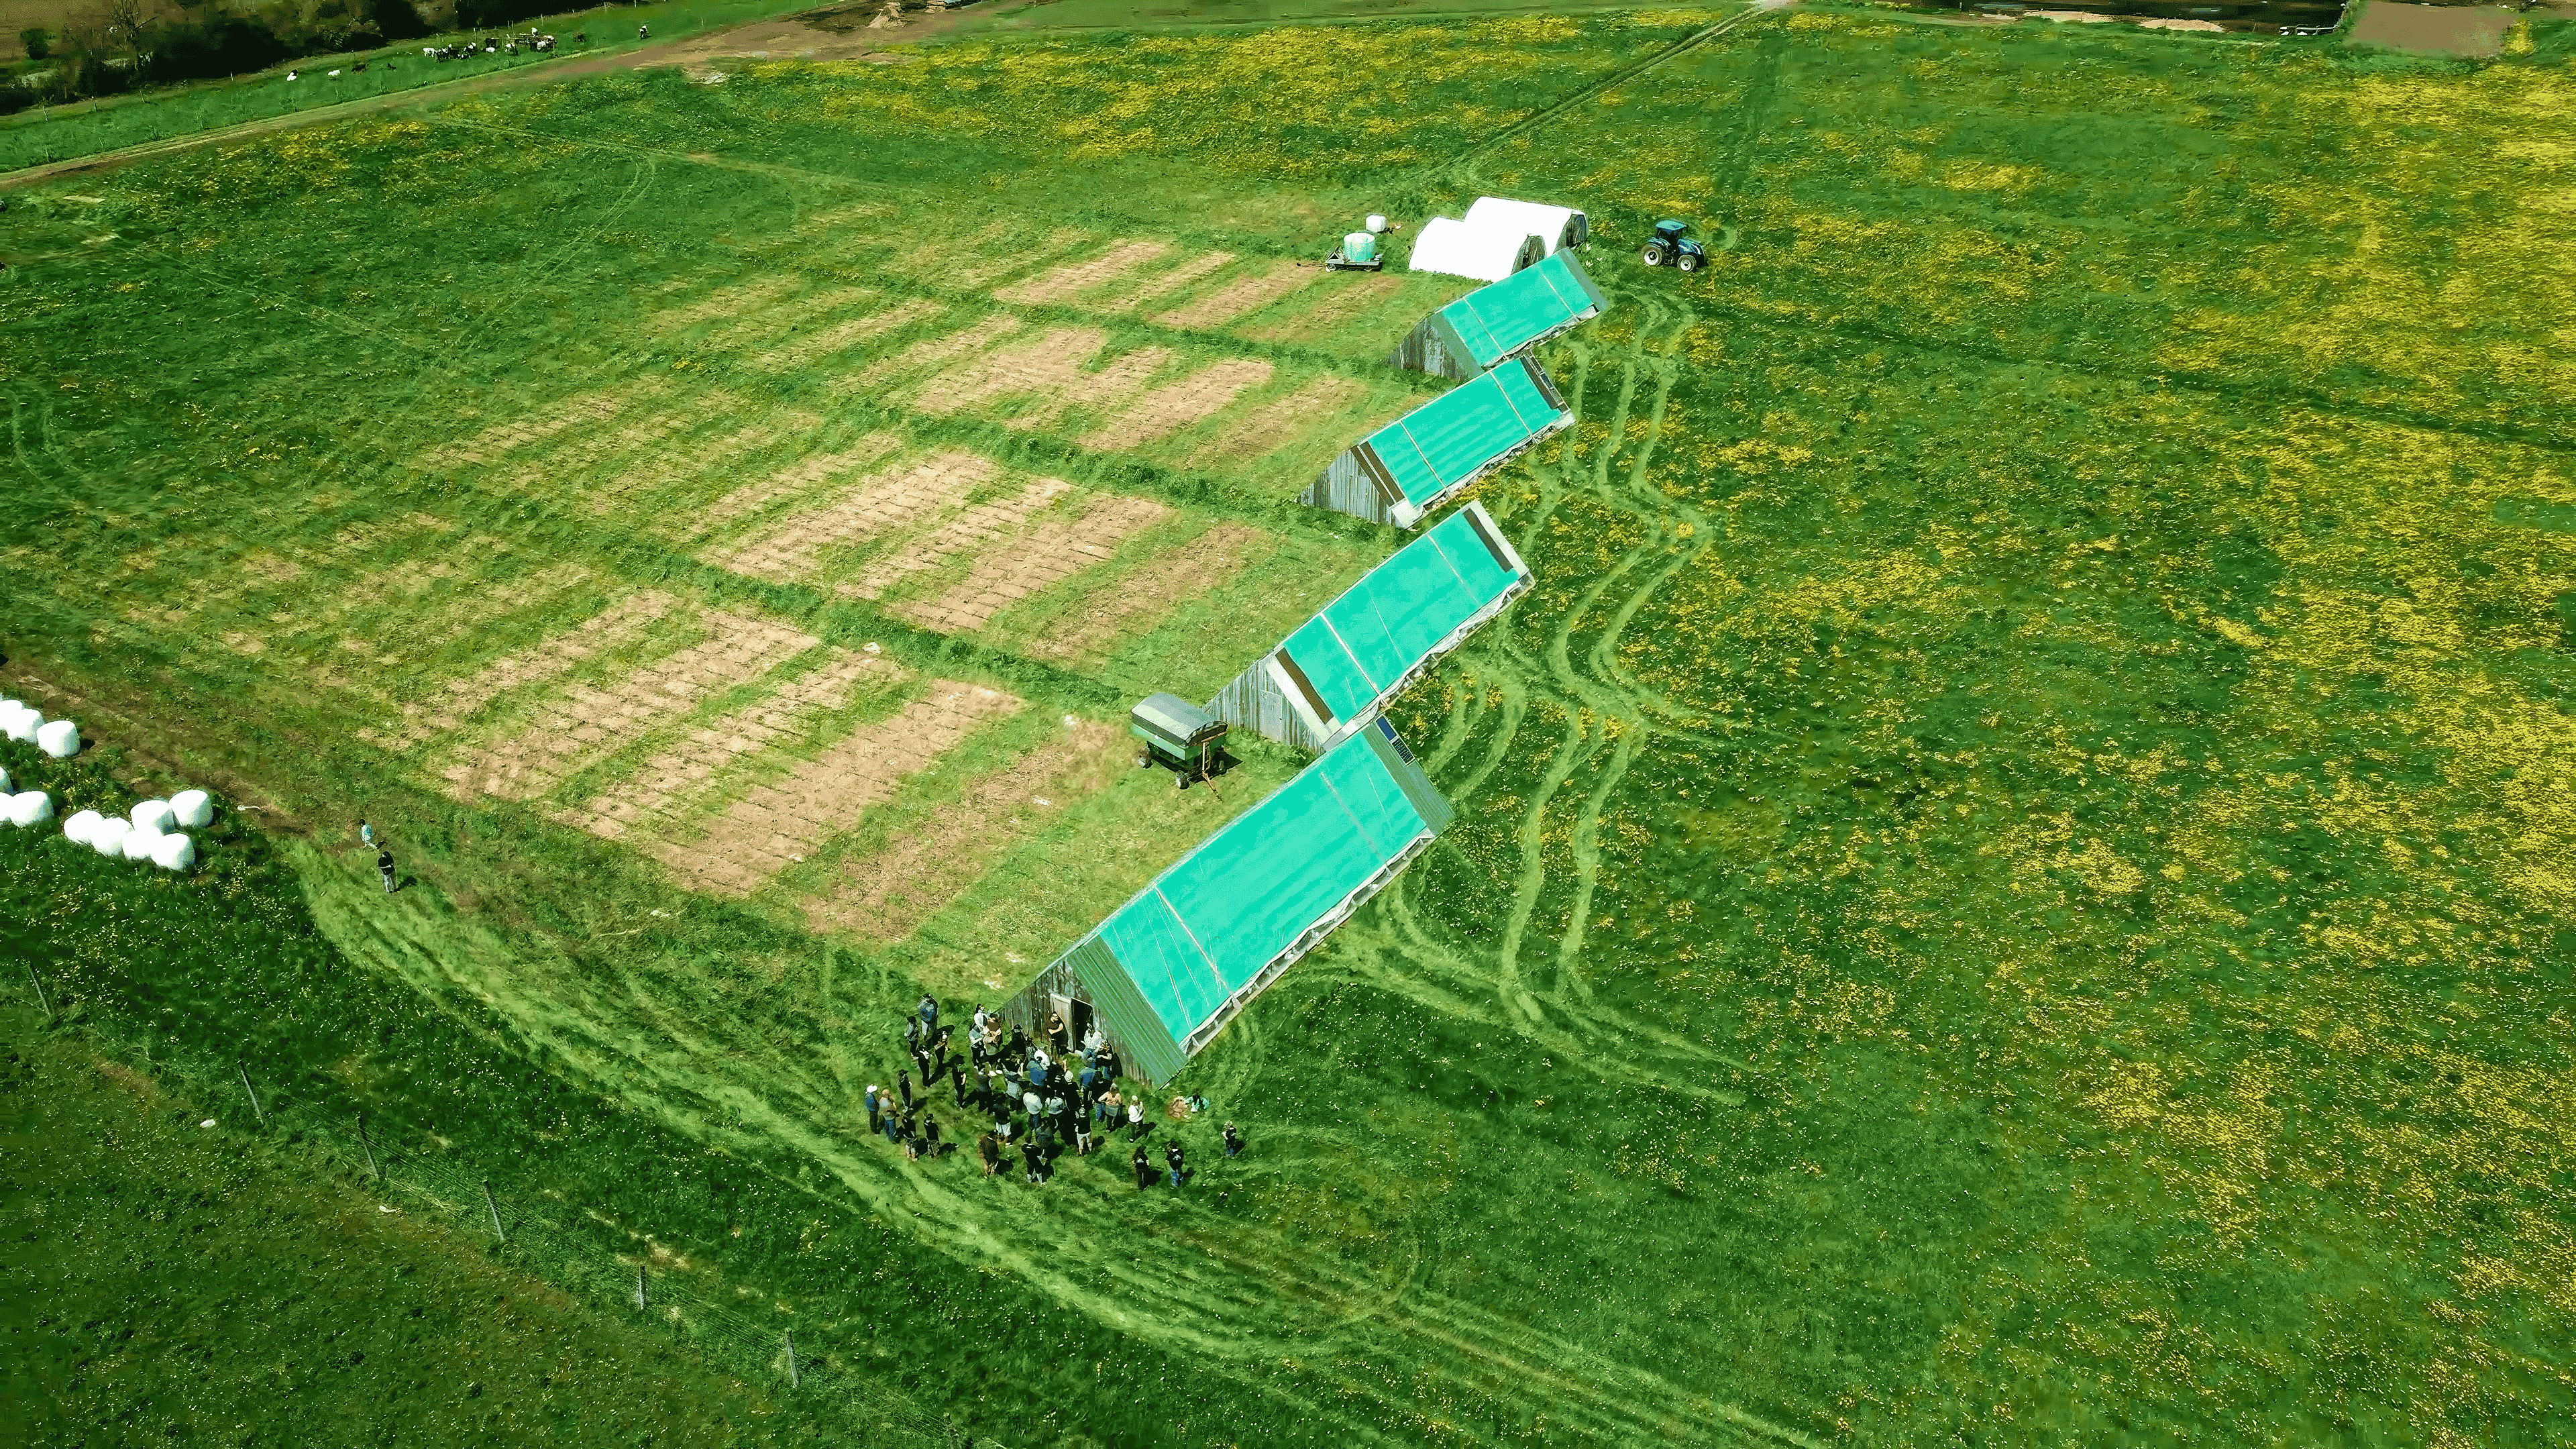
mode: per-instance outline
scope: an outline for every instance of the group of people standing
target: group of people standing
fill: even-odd
[[[980,1006],[974,1009],[964,1057],[950,1051],[951,1026],[941,1024],[937,999],[926,994],[905,1021],[902,1040],[912,1066],[899,1072],[892,1092],[870,1084],[865,1098],[871,1134],[882,1133],[912,1158],[936,1157],[954,1150],[930,1111],[929,1095],[945,1081],[957,1111],[991,1124],[974,1142],[986,1175],[1004,1175],[1015,1155],[1024,1181],[1038,1186],[1051,1180],[1061,1155],[1088,1156],[1125,1129],[1137,1189],[1153,1186],[1158,1176],[1177,1189],[1193,1177],[1182,1142],[1167,1137],[1158,1174],[1145,1142],[1157,1125],[1146,1118],[1144,1088],[1120,1085],[1118,1057],[1096,1026],[1076,1042],[1060,1015],[1050,1014],[1044,1042],[1032,1042],[1022,1029]],[[1239,1156],[1245,1144],[1233,1121],[1224,1123],[1220,1140],[1227,1157]],[[1205,1098],[1189,1098],[1189,1111],[1206,1111]]]

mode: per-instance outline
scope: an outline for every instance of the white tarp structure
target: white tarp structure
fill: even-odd
[[[1563,248],[1580,245],[1588,240],[1588,217],[1581,210],[1495,197],[1480,197],[1467,211],[1463,220],[1468,227],[1489,232],[1539,236],[1550,255]]]
[[[1425,223],[1415,242],[1408,269],[1457,276],[1488,282],[1498,281],[1543,259],[1549,253],[1545,240],[1536,234],[1479,228],[1455,218],[1436,217]]]

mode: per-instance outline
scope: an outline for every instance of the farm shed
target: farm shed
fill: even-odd
[[[1394,366],[1465,380],[1606,310],[1607,299],[1570,252],[1561,252],[1444,307],[1424,319],[1386,360]]]
[[[1171,867],[1067,951],[1004,1008],[1005,1018],[1026,1025],[1041,1020],[1059,996],[1100,1025],[1131,1074],[1158,1082],[1168,1080],[1250,1001],[1419,854],[1454,816],[1393,730],[1382,721],[1349,737]]]
[[[1495,197],[1481,197],[1469,207],[1463,219],[1467,226],[1485,231],[1539,236],[1550,255],[1588,241],[1588,217],[1584,212],[1570,208]]]
[[[1375,432],[1337,457],[1299,501],[1407,529],[1453,493],[1571,420],[1563,401],[1537,363],[1525,356],[1480,375]]]
[[[1425,223],[1415,242],[1408,265],[1410,270],[1460,276],[1487,282],[1498,281],[1543,259],[1548,253],[1543,237],[1476,228],[1456,218],[1436,217]]]
[[[1218,694],[1207,711],[1228,723],[1301,748],[1326,750],[1377,718],[1383,705],[1531,586],[1532,574],[1481,504],[1473,501],[1371,571]]]

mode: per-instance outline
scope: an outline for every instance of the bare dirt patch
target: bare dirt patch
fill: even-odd
[[[724,287],[694,302],[656,312],[645,320],[644,327],[653,333],[669,333],[721,318],[740,314],[770,304],[792,291],[797,282],[790,276],[772,275]]]
[[[1273,374],[1273,364],[1260,358],[1223,359],[1175,382],[1143,393],[1119,415],[1080,440],[1083,447],[1096,450],[1128,449],[1143,446],[1202,421],[1229,406],[1244,392],[1267,383]]]
[[[1200,328],[1220,326],[1260,309],[1325,274],[1319,269],[1306,267],[1292,261],[1279,261],[1260,272],[1238,280],[1153,318],[1158,324],[1178,328]]]
[[[590,435],[562,444],[511,472],[498,482],[501,489],[561,492],[570,475],[587,472],[608,460],[660,445],[705,417],[737,411],[742,405],[738,397],[716,390],[688,400],[685,404],[640,419],[614,431]]]
[[[567,690],[512,739],[469,752],[463,760],[441,772],[453,796],[462,800],[484,795],[523,801],[543,795],[584,765],[612,753],[705,697],[750,681],[818,643],[815,638],[778,621],[712,608],[702,616],[710,632],[699,642],[636,669],[604,690],[580,684]]]
[[[1233,578],[1278,545],[1273,534],[1229,520],[1167,550],[1064,613],[1055,626],[1026,645],[1027,653],[1054,662],[1082,665],[1098,664],[1117,643],[1153,629],[1194,599]]]
[[[1073,485],[1059,478],[1037,478],[1016,493],[978,504],[895,552],[870,564],[856,582],[839,586],[839,593],[873,600],[906,579],[938,567],[956,555],[989,544],[1072,491]]]
[[[838,353],[879,336],[911,326],[944,310],[942,304],[924,299],[910,299],[865,315],[833,323],[749,360],[750,367],[773,372],[790,370]]]
[[[893,434],[877,433],[867,435],[851,448],[804,459],[777,475],[738,487],[698,514],[684,531],[686,536],[704,537],[739,519],[754,515],[781,500],[799,495],[839,473],[876,463],[902,446],[902,440]]]
[[[1267,454],[1314,420],[1346,410],[1366,395],[1367,388],[1357,381],[1329,373],[1316,376],[1293,391],[1243,416],[1195,451],[1188,460],[1192,466],[1217,466],[1232,462],[1248,462]]]
[[[1191,285],[1219,270],[1236,259],[1233,254],[1216,250],[1195,255],[1143,281],[1103,309],[1122,312],[1138,310],[1163,296]]]
[[[742,314],[701,341],[697,348],[710,352],[769,347],[801,331],[804,323],[813,317],[838,315],[859,308],[873,308],[881,302],[884,294],[870,287],[839,287],[820,292],[789,297],[762,309]]]
[[[602,838],[616,838],[633,830],[656,832],[670,824],[676,810],[707,787],[726,766],[739,757],[789,741],[816,716],[845,707],[862,683],[899,681],[909,672],[885,659],[834,647],[819,665],[768,696],[735,709],[692,731],[687,739],[645,761],[632,781],[555,816]]]
[[[1102,255],[1083,261],[1060,265],[1029,279],[996,289],[992,294],[996,301],[1020,305],[1057,303],[1103,285],[1171,253],[1172,248],[1166,243],[1141,238],[1120,242]]]
[[[2376,0],[2364,8],[2347,37],[2347,43],[2491,59],[2501,54],[2503,41],[2516,13],[2504,5],[2475,7],[2398,3],[2394,0]]]
[[[1306,304],[1287,317],[1246,334],[1261,340],[1296,341],[1320,337],[1392,299],[1404,286],[1403,278],[1385,274],[1344,274],[1332,277],[1312,293]]]
[[[815,757],[800,762],[781,779],[756,785],[711,823],[701,838],[687,842],[657,841],[644,847],[695,889],[743,896],[836,834],[856,826],[864,811],[889,799],[903,780],[927,768],[985,721],[1017,712],[1025,702],[1007,692],[941,679],[924,696],[911,701],[891,718],[860,726]]]
[[[1024,341],[991,351],[927,382],[916,394],[913,405],[925,412],[940,416],[984,407],[1001,399],[1030,393],[1055,397],[1085,375],[1084,366],[1106,346],[1107,332],[1095,327],[1065,326],[1052,328]]]
[[[611,484],[592,493],[588,501],[594,513],[606,514],[619,502],[706,474],[723,471],[737,460],[774,445],[788,434],[805,435],[820,427],[823,421],[815,414],[792,408],[779,410],[768,420],[748,426],[696,449],[666,449],[625,469]]]
[[[793,514],[757,538],[739,547],[705,555],[703,561],[732,572],[781,583],[808,582],[824,571],[824,554],[924,523],[958,508],[971,491],[990,482],[1000,473],[997,465],[978,455],[952,450],[869,477],[849,492],[820,507]]]
[[[812,929],[887,943],[902,939],[971,887],[1006,849],[1031,835],[1068,804],[1104,790],[1129,763],[1126,737],[1111,726],[1082,720],[1063,733],[969,783],[961,799],[931,812],[920,825],[872,852],[845,861],[829,889],[800,903]]]
[[[400,730],[382,735],[361,729],[360,737],[388,749],[408,750],[439,734],[458,728],[472,715],[506,692],[556,679],[599,652],[631,641],[678,605],[670,595],[649,590],[623,598],[573,628],[548,638],[526,650],[496,659],[473,674],[446,683],[424,702],[403,707],[407,722]]]
[[[1021,536],[979,553],[966,578],[938,598],[901,604],[891,610],[900,617],[942,632],[961,633],[983,628],[999,612],[1057,585],[1080,572],[1108,561],[1129,537],[1171,516],[1173,509],[1157,501],[1134,497],[1093,495],[1093,502],[1079,518],[1048,518]]]
[[[492,428],[484,429],[428,453],[416,461],[418,466],[428,469],[477,464],[549,439],[577,425],[602,423],[653,390],[647,387],[589,394],[557,402],[549,411],[524,415]]]
[[[879,360],[844,381],[839,390],[846,392],[878,387],[904,378],[928,376],[952,361],[981,348],[990,348],[1017,333],[1025,323],[1013,314],[997,314],[948,336],[923,339],[897,354]]]

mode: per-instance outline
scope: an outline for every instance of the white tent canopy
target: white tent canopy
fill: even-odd
[[[1498,281],[1542,259],[1549,253],[1544,239],[1534,234],[1479,228],[1456,218],[1436,217],[1424,224],[1414,245],[1409,265],[1411,270],[1460,276],[1487,282]]]
[[[1570,208],[1495,197],[1480,197],[1467,211],[1464,218],[1466,225],[1481,230],[1540,236],[1551,256],[1560,248],[1579,245],[1588,240],[1588,218],[1584,212]]]

